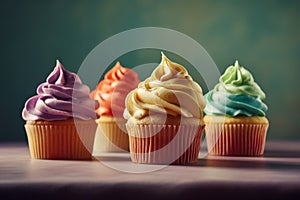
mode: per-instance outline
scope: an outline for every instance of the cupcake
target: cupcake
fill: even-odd
[[[98,125],[95,138],[94,147],[94,154],[96,155],[102,152],[120,152],[129,151],[129,144],[128,135],[125,126],[125,119],[123,118],[123,114],[125,107],[125,99],[128,93],[132,90],[137,87],[138,83],[140,82],[138,78],[138,74],[132,70],[128,68],[122,67],[118,61],[113,68],[104,75],[104,80],[100,81],[95,90],[91,92],[90,97],[98,101],[100,105],[95,111],[99,117],[96,121]]]
[[[265,94],[254,80],[250,72],[243,67],[236,61],[234,65],[227,68],[224,74],[220,77],[219,82],[214,88],[205,95],[206,107],[204,111],[207,115],[204,117],[206,136],[208,151],[210,155],[231,156],[259,156],[263,155],[267,131],[269,123],[266,117],[266,113],[267,108],[266,104],[261,101],[265,98]]]
[[[96,122],[95,124],[96,115],[94,111],[97,102],[89,98],[89,94],[90,90],[88,86],[83,84],[77,75],[64,69],[61,63],[57,60],[55,68],[47,78],[45,83],[40,84],[37,89],[37,94],[26,101],[22,114],[23,119],[26,120],[25,128],[27,135],[29,146],[30,154],[32,158],[41,159],[91,159],[91,155],[96,128]]]
[[[136,163],[153,164],[178,164],[183,165],[195,162],[197,161],[204,124],[202,116],[202,111],[206,105],[203,97],[201,88],[192,78],[184,67],[171,61],[162,53],[162,58],[161,62],[153,72],[149,78],[139,84],[137,88],[128,94],[126,98],[126,108],[124,112],[124,117],[128,120],[126,126],[129,136],[130,150],[131,160]]]

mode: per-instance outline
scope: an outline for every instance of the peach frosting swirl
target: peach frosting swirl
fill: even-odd
[[[138,75],[135,71],[121,66],[120,62],[117,62],[113,68],[105,74],[104,80],[100,81],[95,90],[91,92],[90,97],[98,101],[100,105],[95,111],[98,116],[122,117],[124,112],[125,104],[125,99],[128,93],[135,88],[136,88],[139,82]]]
[[[149,78],[139,84],[137,88],[128,94],[126,100],[126,108],[124,112],[124,117],[129,120],[139,123],[139,121],[145,121],[144,118],[151,117],[150,122],[159,122],[160,120],[153,119],[151,116],[157,116],[166,115],[172,118],[177,117],[181,117],[190,119],[195,118],[200,124],[202,121],[202,111],[205,106],[205,102],[203,96],[201,87],[195,82],[184,67],[176,63],[171,61],[162,53],[162,58],[161,62],[153,72]]]

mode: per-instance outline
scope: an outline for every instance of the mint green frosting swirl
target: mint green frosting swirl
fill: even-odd
[[[253,77],[249,71],[248,71],[243,67],[239,65],[238,61],[236,61],[234,65],[228,67],[223,75],[219,78],[220,83],[216,85],[215,90],[218,91],[222,91],[234,94],[243,94],[260,98],[261,99],[265,99],[265,94],[254,80]]]
[[[237,116],[241,115],[248,116],[264,116],[268,108],[262,101],[266,96],[265,94],[254,80],[250,72],[243,67],[239,65],[237,60],[234,65],[228,67],[223,75],[220,77],[219,82],[212,91],[208,92],[205,96],[206,106],[204,112],[209,115],[222,115]]]

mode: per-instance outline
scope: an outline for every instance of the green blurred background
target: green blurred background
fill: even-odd
[[[300,139],[298,116],[300,109],[299,79],[300,71],[300,11],[300,1],[188,1],[148,1],[144,0],[116,1],[112,0],[104,1],[2,1],[0,9],[1,37],[1,84],[2,88],[1,103],[1,124],[0,141],[4,142],[13,141],[26,141],[21,112],[27,98],[35,94],[36,87],[44,81],[55,65],[55,60],[59,59],[68,70],[76,72],[87,55],[98,44],[109,37],[122,31],[134,28],[152,26],[170,28],[181,32],[191,37],[201,44],[211,56],[221,72],[236,59],[252,73],[255,79],[267,94],[266,104],[270,107],[267,113],[270,124],[268,139],[278,140],[283,139],[287,140]],[[144,51],[132,52],[119,58],[124,65],[128,67],[144,63],[161,61],[159,51],[155,50],[146,50]],[[207,87],[203,86],[204,92],[207,92]],[[98,66],[105,68],[109,66]],[[174,60],[183,64],[178,60]]]

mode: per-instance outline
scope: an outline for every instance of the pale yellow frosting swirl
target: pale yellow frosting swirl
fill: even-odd
[[[161,62],[153,72],[149,78],[139,84],[137,88],[129,93],[126,98],[126,108],[124,112],[124,118],[136,121],[145,121],[145,118],[150,117],[152,122],[159,122],[161,119],[152,119],[156,117],[160,118],[161,115],[167,115],[170,119],[179,118],[189,118],[187,119],[195,118],[201,125],[202,119],[202,111],[205,106],[205,102],[203,96],[201,87],[195,82],[184,67],[171,61],[162,53],[162,58]],[[150,120],[146,120],[147,123]]]

